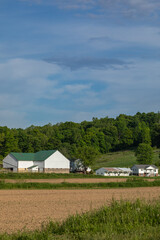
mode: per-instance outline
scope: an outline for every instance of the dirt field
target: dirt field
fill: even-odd
[[[142,188],[118,189],[80,190],[0,190],[0,232],[5,232],[3,231],[11,232],[24,229],[32,229],[39,228],[42,223],[48,221],[49,219],[54,220],[63,220],[68,216],[74,214],[83,212],[88,211],[95,208],[98,208],[107,203],[108,205],[113,198],[117,200],[123,199],[127,199],[132,200],[139,198],[148,200],[159,199],[160,195],[160,187]]]
[[[60,183],[64,182],[73,183],[93,183],[110,182],[126,182],[127,178],[73,178],[69,179],[5,179],[5,182],[15,183],[18,182],[36,182],[43,183],[41,182],[50,183]],[[144,180],[148,181],[154,181],[154,179],[153,179],[152,179],[149,178]]]
[[[70,179],[5,179],[5,182],[15,183],[18,182],[35,182],[44,183],[42,182],[49,183],[61,183],[65,182],[72,183],[93,183],[110,182],[124,182],[128,179],[126,178],[72,178]]]

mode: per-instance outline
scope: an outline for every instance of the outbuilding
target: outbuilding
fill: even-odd
[[[126,168],[112,167],[103,167],[101,168],[96,170],[96,175],[111,176],[129,176],[132,172],[130,168]]]
[[[3,168],[15,172],[41,172],[52,173],[50,172],[59,173],[69,173],[70,169],[70,161],[61,153],[57,150],[44,150],[46,151],[41,151],[34,153],[18,153],[12,152],[6,156],[3,160]]]

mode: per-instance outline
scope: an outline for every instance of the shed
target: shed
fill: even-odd
[[[129,176],[131,173],[132,172],[130,168],[126,168],[112,167],[103,167],[101,168],[96,170],[96,175],[111,176]]]

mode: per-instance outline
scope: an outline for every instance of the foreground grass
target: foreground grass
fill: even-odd
[[[72,183],[64,182],[56,184],[48,183],[40,183],[32,182],[28,183],[24,182],[10,183],[5,183],[5,181],[0,181],[0,187],[1,191],[3,189],[96,189],[115,188],[123,188],[142,187],[149,187],[160,186],[160,180],[158,179],[151,182],[148,181],[140,178],[128,178],[126,182],[112,182],[88,183]]]
[[[32,232],[19,232],[11,235],[5,234],[0,234],[0,239],[5,240],[55,240],[59,239],[64,240],[122,240],[160,240],[160,202],[149,203],[142,201],[138,200],[134,203],[122,201],[120,202],[113,201],[111,205],[102,207],[101,209],[92,211],[85,214],[79,215],[71,216],[66,220],[61,223],[57,222],[51,222],[46,225],[42,226],[41,230],[37,230]]]

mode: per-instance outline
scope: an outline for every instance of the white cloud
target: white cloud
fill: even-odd
[[[34,98],[42,95],[42,93],[51,88],[56,84],[56,80],[52,81],[48,80],[48,77],[59,72],[59,68],[58,66],[45,63],[42,61],[33,60],[17,59],[13,59],[4,63],[0,63],[0,73],[1,71],[0,81],[1,87],[0,92],[5,91],[5,90],[16,94],[17,92],[23,94],[24,97],[32,94],[32,98]]]
[[[0,80],[0,111],[2,116],[6,117],[6,123],[10,124],[10,119],[13,115],[13,120],[12,125],[17,125],[19,122],[19,120],[15,121],[16,116],[21,115],[20,120],[22,116],[27,116],[32,109],[36,108],[36,101],[41,98],[46,98],[57,91],[57,83],[56,76],[54,80],[49,80],[50,76],[54,76],[58,73],[60,68],[55,65],[48,64],[42,61],[31,60],[19,59],[13,59],[0,64],[0,73],[1,71]],[[20,114],[23,112],[24,114]]]
[[[159,93],[160,85],[160,61],[138,61],[131,65],[130,69],[110,69],[106,70],[80,69],[76,71],[72,71],[69,69],[63,69],[57,66],[42,61],[18,59],[13,59],[0,64],[0,70],[1,74],[0,79],[0,105],[1,125],[6,125],[10,127],[21,127],[33,124],[46,124],[49,122],[53,123],[65,121],[77,121],[90,120],[94,117],[103,117],[106,115],[112,117],[121,113],[133,114],[139,111],[158,111],[160,97]],[[102,85],[103,87],[98,87]]]

